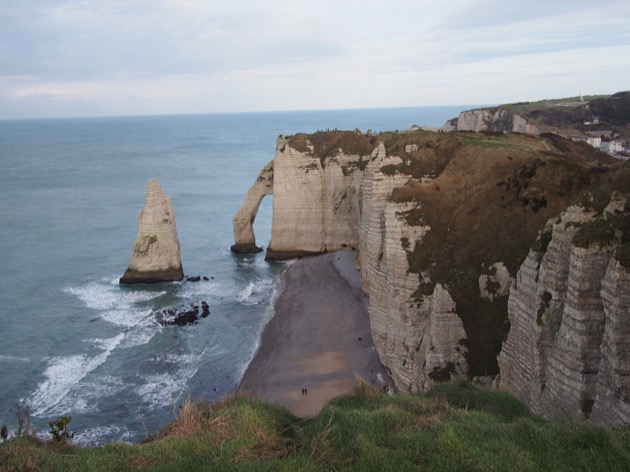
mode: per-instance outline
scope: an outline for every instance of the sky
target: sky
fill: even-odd
[[[626,0],[459,0],[437,1],[413,0],[120,0],[1,0],[0,5],[0,119],[364,108],[508,103],[583,95],[608,94],[630,89],[630,2]]]

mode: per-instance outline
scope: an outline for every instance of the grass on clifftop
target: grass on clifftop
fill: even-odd
[[[547,422],[531,416],[520,402],[505,393],[483,391],[465,383],[446,383],[423,395],[387,396],[365,384],[358,385],[353,394],[333,401],[315,418],[304,420],[294,417],[285,410],[235,395],[213,405],[187,402],[182,409],[179,419],[141,445],[112,444],[102,448],[82,448],[24,439],[8,441],[0,445],[0,471],[131,471],[274,470],[295,471],[354,470],[359,471],[452,470],[597,471],[630,470],[630,430],[606,430],[585,422]]]

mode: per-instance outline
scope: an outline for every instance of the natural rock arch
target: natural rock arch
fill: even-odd
[[[233,219],[233,231],[235,244],[231,247],[231,251],[237,253],[254,253],[261,252],[263,249],[257,246],[254,233],[253,224],[263,198],[267,195],[273,195],[273,167],[274,161],[272,160],[262,169],[257,179],[248,191],[241,207]]]

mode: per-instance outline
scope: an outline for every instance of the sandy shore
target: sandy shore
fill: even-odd
[[[351,250],[296,260],[284,273],[281,291],[276,301],[275,314],[265,328],[259,349],[244,375],[238,391],[252,395],[264,401],[284,406],[298,416],[305,417],[317,414],[329,400],[351,391],[357,382],[357,376],[381,389],[383,380],[391,383],[380,362],[370,334],[367,300],[360,290],[360,275],[354,264],[356,253]]]

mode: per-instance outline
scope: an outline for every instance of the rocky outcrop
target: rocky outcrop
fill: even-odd
[[[273,184],[274,162],[272,159],[261,171],[257,179],[248,191],[243,204],[233,219],[233,231],[235,244],[231,246],[231,250],[236,253],[254,253],[261,252],[263,249],[257,246],[253,229],[253,224],[261,203],[264,197],[273,193]]]
[[[201,301],[199,305],[195,303],[181,306],[165,308],[154,313],[154,317],[159,324],[165,326],[184,326],[190,324],[196,324],[200,318],[206,318],[210,313],[210,309],[206,301]]]
[[[534,125],[529,123],[526,119],[503,108],[494,108],[478,109],[461,112],[458,118],[449,121],[442,126],[441,130],[446,132],[455,131],[473,131],[478,132],[482,131],[501,132],[514,132],[539,135],[541,131]]]
[[[180,253],[180,246],[177,234],[174,209],[168,196],[155,179],[150,179],[147,184],[145,207],[139,211],[138,222],[139,230],[133,247],[129,266],[124,275],[119,280],[121,284],[150,283],[177,281],[183,279],[183,272]]]
[[[625,249],[621,244],[629,239],[630,213],[625,197],[615,192],[609,204],[601,214],[580,206],[573,206],[556,219],[550,220],[519,271],[509,299],[508,312],[511,328],[498,359],[500,370],[500,387],[515,394],[533,411],[549,418],[584,416],[605,424],[618,426],[630,424],[630,342],[627,337],[630,320],[630,272],[619,259]]]

